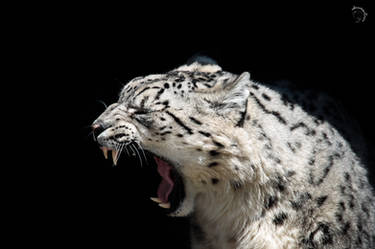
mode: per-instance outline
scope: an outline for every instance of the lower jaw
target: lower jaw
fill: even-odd
[[[183,209],[183,204],[184,206],[186,196],[185,189],[185,184],[183,179],[176,169],[174,165],[156,155],[151,152],[148,152],[152,154],[158,167],[159,167],[158,163],[160,164],[160,161],[164,161],[164,167],[166,167],[165,164],[168,164],[170,167],[168,180],[170,178],[173,182],[173,188],[166,199],[165,195],[164,198],[160,197],[150,198],[154,201],[158,203],[160,207],[164,208],[164,213],[169,216],[178,216],[179,210]],[[159,191],[160,185],[157,192],[159,196]],[[165,174],[165,170],[163,173]],[[161,174],[161,172],[158,173]]]
[[[174,188],[169,196],[169,200],[171,204],[171,208],[169,210],[168,215],[172,215],[183,203],[186,196],[185,192],[184,183],[181,176],[178,174],[176,170],[172,170],[171,173],[173,179],[174,179],[176,187]]]
[[[171,217],[184,217],[188,216],[193,213],[195,202],[196,194],[192,185],[187,182],[177,173],[174,169],[172,174],[177,174],[177,178],[173,178],[178,181],[182,181],[177,183],[178,187],[173,190],[169,197],[169,201],[170,205],[169,208],[164,208],[164,214]]]

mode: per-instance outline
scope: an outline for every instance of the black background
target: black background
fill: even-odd
[[[173,7],[141,3],[137,6],[104,5],[99,4],[52,6],[41,14],[32,15],[32,19],[22,21],[21,38],[28,38],[26,42],[20,39],[16,45],[26,56],[25,64],[34,66],[30,73],[37,77],[31,88],[41,94],[34,101],[38,108],[41,117],[47,118],[43,123],[31,114],[29,119],[43,128],[38,134],[43,133],[30,147],[43,148],[42,156],[33,154],[30,159],[36,159],[36,167],[18,171],[24,184],[18,187],[21,193],[22,205],[18,207],[13,230],[25,232],[30,235],[25,240],[38,244],[51,246],[103,246],[107,248],[122,247],[150,248],[189,248],[188,220],[180,218],[167,218],[158,206],[150,201],[148,197],[155,196],[159,179],[151,158],[142,168],[136,159],[121,157],[117,167],[113,167],[110,160],[105,160],[91,134],[90,124],[104,109],[102,102],[109,104],[116,101],[121,87],[128,81],[137,76],[166,72],[184,63],[192,56],[198,53],[210,56],[225,70],[235,73],[250,71],[252,79],[262,82],[287,78],[302,88],[312,88],[329,93],[341,102],[351,117],[357,120],[367,141],[372,144],[374,140],[372,113],[372,83],[374,78],[370,69],[374,41],[370,34],[371,14],[365,23],[354,24],[351,11],[352,6],[358,3],[368,9],[366,2],[342,1],[338,4],[319,3],[315,0],[313,4],[305,2],[297,4],[273,3],[242,5],[216,3],[206,6],[191,2],[185,2]]]

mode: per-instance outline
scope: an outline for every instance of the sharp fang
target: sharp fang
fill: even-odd
[[[153,197],[150,198],[150,199],[155,202],[158,203],[162,203],[162,202],[159,198]]]
[[[166,209],[169,209],[171,205],[170,206],[170,202],[166,203],[160,203],[159,206]]]
[[[101,149],[103,152],[105,159],[108,159],[108,148],[106,147],[101,147]]]
[[[118,161],[117,155],[118,157],[118,151],[116,150],[112,150],[112,157],[113,163],[116,167],[117,163],[117,159]]]

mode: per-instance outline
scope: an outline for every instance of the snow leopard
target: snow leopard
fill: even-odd
[[[154,157],[156,170],[160,174],[161,182],[152,200],[167,212],[170,217],[189,217],[192,249],[283,249],[287,248],[310,249],[345,249],[375,248],[375,203],[374,192],[368,180],[366,167],[356,133],[347,127],[349,122],[344,119],[328,96],[311,91],[298,91],[285,84],[270,85],[257,82],[251,79],[248,72],[237,74],[225,71],[218,65],[210,60],[198,59],[163,74],[153,74],[135,78],[123,86],[118,101],[109,106],[92,124],[96,139],[106,158],[111,151],[113,163],[117,164],[121,152],[130,151],[139,155],[145,151]]]

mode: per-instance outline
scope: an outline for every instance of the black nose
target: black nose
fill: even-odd
[[[96,141],[96,139],[99,135],[101,133],[105,130],[103,126],[99,124],[94,124],[91,126],[95,139]]]

